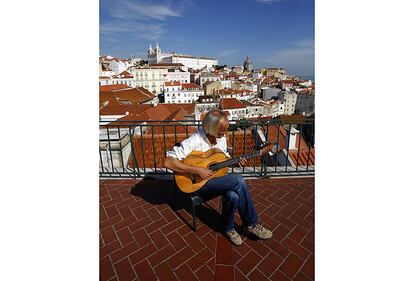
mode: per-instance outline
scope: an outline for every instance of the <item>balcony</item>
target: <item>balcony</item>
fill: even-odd
[[[283,150],[278,154],[250,160],[245,168],[231,168],[229,172],[243,174],[249,186],[249,191],[261,222],[274,233],[270,240],[260,241],[240,230],[241,221],[239,215],[235,215],[236,229],[242,234],[243,242],[241,246],[233,246],[217,229],[220,212],[220,199],[215,198],[200,206],[197,212],[198,229],[194,233],[191,228],[191,205],[186,194],[178,193],[176,203],[172,204],[173,185],[171,172],[163,167],[165,151],[188,136],[200,126],[200,122],[184,120],[167,122],[101,122],[100,133],[100,280],[230,280],[314,280],[314,169],[313,121],[300,123],[283,123],[279,121],[259,122],[232,122],[228,137],[232,155],[236,156],[254,151],[263,140],[270,140]],[[160,177],[148,179],[148,175],[155,175]]]
[[[166,152],[196,131],[201,125],[200,121],[189,120],[175,121],[116,121],[100,120],[100,147],[99,151],[100,161],[99,165],[100,177],[141,178],[150,172],[158,175],[172,173],[163,167]],[[269,153],[263,158],[249,160],[247,166],[242,168],[232,167],[230,172],[252,177],[266,177],[315,175],[314,122],[311,118],[300,121],[291,122],[274,119],[266,121],[231,121],[228,136],[228,143],[232,157],[236,157],[256,151],[265,142],[272,143],[276,151],[281,150],[278,154]]]

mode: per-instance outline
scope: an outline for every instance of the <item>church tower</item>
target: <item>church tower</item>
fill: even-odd
[[[246,60],[244,62],[244,71],[249,72],[251,72],[253,69],[253,67],[251,59],[247,56]]]
[[[161,54],[161,50],[158,44],[158,42],[156,43],[155,52],[157,54]]]

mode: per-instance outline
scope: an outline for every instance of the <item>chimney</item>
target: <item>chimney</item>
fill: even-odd
[[[296,142],[299,131],[293,127],[291,127],[289,134],[289,150],[294,149],[296,149]]]

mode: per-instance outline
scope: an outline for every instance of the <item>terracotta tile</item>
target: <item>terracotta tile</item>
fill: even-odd
[[[115,263],[120,260],[126,257],[139,250],[139,249],[138,245],[134,242],[131,243],[117,250],[110,254],[111,259],[113,263]]]
[[[261,258],[256,252],[252,250],[237,263],[237,267],[246,275],[256,266],[261,259]]]
[[[157,230],[152,233],[151,232],[150,238],[154,243],[154,244],[157,248],[158,249],[164,248],[167,245],[169,245],[169,242],[165,236],[160,232],[162,231]]]
[[[233,266],[221,265],[216,265],[215,270],[215,280],[219,281],[226,280],[230,281],[234,280],[234,271]]]
[[[206,264],[210,259],[214,257],[214,255],[209,249],[205,248],[204,249],[197,253],[191,258],[186,262],[190,268],[194,271],[198,270],[198,269]]]
[[[187,246],[187,244],[183,239],[180,234],[177,233],[177,231],[172,231],[166,236],[170,243],[174,248],[177,252],[178,251],[182,249]]]
[[[248,277],[250,280],[259,281],[265,281],[269,280],[265,275],[256,268],[256,269],[253,270],[248,276]]]
[[[106,245],[107,245],[112,242],[118,239],[113,228],[112,227],[108,227],[106,228],[101,230],[101,232],[102,238],[105,244]]]
[[[279,271],[277,271],[271,276],[271,280],[274,281],[290,281],[292,280],[285,275],[285,274],[278,270]]]
[[[176,274],[179,280],[192,281],[198,281],[198,279],[194,274],[187,264],[183,264],[175,270],[175,274]]]
[[[270,250],[269,248],[265,246],[264,241],[260,240],[252,240],[246,239],[245,243],[249,245],[252,249],[262,257],[264,257],[269,254]]]
[[[230,241],[220,234],[217,235],[216,254],[216,264],[229,265],[233,265],[233,247]]]
[[[314,253],[315,249],[314,251],[314,242],[309,240],[305,238],[300,244],[302,246],[309,251],[309,252]]]
[[[142,261],[133,267],[135,271],[137,276],[138,276],[139,280],[144,280],[149,281],[154,280],[154,281],[158,280],[151,266],[146,259]]]
[[[249,281],[249,280],[245,275],[245,274],[241,272],[238,268],[235,268],[235,281]]]
[[[274,230],[273,235],[273,237],[272,238],[280,242],[281,241],[289,234],[292,230],[284,225],[285,224],[281,224]]]
[[[195,273],[195,274],[199,280],[204,281],[213,281],[215,277],[213,272],[206,266],[201,266]]]
[[[140,249],[141,250],[136,251],[129,256],[130,260],[132,265],[134,265],[149,257],[156,252],[156,248],[153,243],[151,243]]]
[[[284,246],[277,241],[273,239],[268,239],[270,240],[265,240],[264,243],[266,246],[278,255],[283,258],[285,258],[289,255],[290,251]]]
[[[136,231],[133,234],[134,238],[137,243],[141,248],[150,243],[151,243],[151,240],[145,230],[141,229]]]
[[[298,225],[297,225],[287,237],[292,240],[296,242],[296,243],[300,243],[305,237],[308,232],[307,230],[306,230],[302,227]]]
[[[156,267],[154,269],[158,278],[163,281],[178,281],[177,277],[175,275],[169,266],[167,262],[163,262]]]
[[[128,245],[130,243],[135,241],[134,238],[131,233],[128,227],[127,227],[118,231],[117,234],[122,245],[123,246]]]
[[[174,254],[176,253],[176,252],[173,247],[169,244],[167,246],[162,249],[157,251],[152,255],[148,258],[148,259],[150,263],[153,267],[157,266],[157,265],[165,260],[166,260]]]
[[[189,259],[195,254],[193,250],[189,247],[185,247],[185,248],[175,254],[168,259],[168,262],[170,266],[173,270]]]
[[[200,240],[205,244],[207,248],[214,252],[215,250],[216,244],[216,240],[215,236],[212,235],[214,234],[207,233],[207,234],[201,237]]]
[[[311,255],[307,261],[305,263],[302,269],[302,272],[308,277],[313,280],[314,278],[314,255]]]
[[[205,246],[203,242],[192,232],[190,233],[183,237],[183,239],[195,252],[201,251]]]
[[[110,254],[121,248],[121,244],[120,244],[119,240],[116,240],[112,242],[105,246],[100,248],[100,258],[101,258]]]
[[[296,277],[295,277],[294,281],[313,281],[313,279],[311,279],[302,273],[300,271]]]
[[[100,279],[103,280],[108,280],[114,276],[115,276],[115,273],[113,269],[112,264],[108,256],[103,257],[105,258],[100,259],[100,264],[99,268],[100,272]]]
[[[283,261],[283,259],[275,253],[272,252],[262,260],[258,267],[259,270],[267,276],[271,276],[282,263]]]
[[[299,257],[294,254],[290,254],[281,266],[280,269],[286,276],[292,279],[293,279],[303,264],[303,262]]]
[[[136,279],[135,271],[133,269],[130,263],[128,258],[125,258],[114,264],[114,267],[117,274],[119,280],[126,281],[131,281],[135,279]]]
[[[288,238],[287,238],[283,240],[281,244],[287,248],[292,252],[298,256],[303,260],[306,260],[309,256],[311,253],[300,245],[293,241]]]
[[[120,215],[120,214],[118,210],[115,205],[111,206],[110,206],[106,208],[105,207],[106,214],[107,214],[109,218]]]

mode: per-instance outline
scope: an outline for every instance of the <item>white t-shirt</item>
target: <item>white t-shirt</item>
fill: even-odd
[[[176,158],[179,160],[185,159],[184,158],[193,151],[201,151],[205,152],[212,148],[218,148],[222,150],[229,158],[230,156],[227,151],[227,140],[225,136],[220,138],[216,138],[216,145],[211,145],[205,133],[203,128],[199,128],[196,133],[194,133],[188,138],[182,141],[179,147],[174,146],[171,151],[166,152],[166,156]]]

